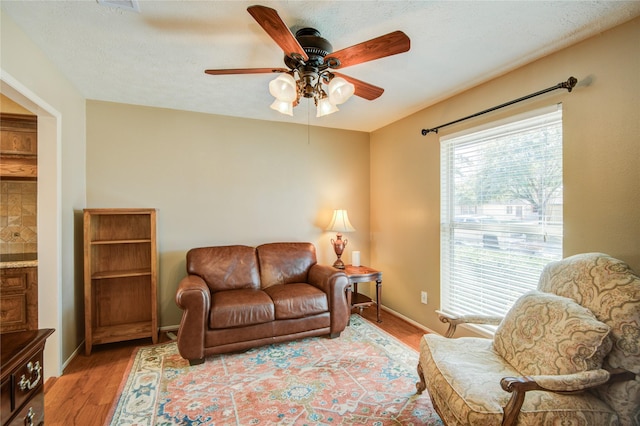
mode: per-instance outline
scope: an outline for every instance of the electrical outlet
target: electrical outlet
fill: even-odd
[[[428,298],[427,293],[426,291],[422,291],[421,294],[421,303],[426,304],[428,303]]]

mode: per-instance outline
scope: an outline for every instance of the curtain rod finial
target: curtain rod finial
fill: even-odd
[[[576,85],[578,80],[575,77],[571,76],[566,82],[562,83],[561,82],[561,87],[567,89],[570,93],[572,90]]]
[[[430,129],[422,129],[421,133],[424,137],[425,136],[429,133],[432,132],[437,134],[438,132],[438,128],[434,128]]]

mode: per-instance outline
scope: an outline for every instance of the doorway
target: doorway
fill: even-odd
[[[61,284],[62,280],[61,255],[61,180],[60,171],[61,133],[60,128],[61,114],[14,78],[3,72],[0,81],[0,92],[24,108],[38,116],[38,178],[37,182],[38,274],[39,289],[38,296],[38,328],[53,328],[57,331],[47,340],[44,355],[44,365],[45,378],[62,375],[62,353],[63,331],[61,327]]]

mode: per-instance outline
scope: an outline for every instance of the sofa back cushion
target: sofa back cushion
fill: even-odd
[[[308,274],[310,267],[317,263],[315,246],[313,244],[304,242],[294,242],[290,243],[271,243],[260,245],[256,249],[259,264],[261,285],[263,289],[277,284],[300,283],[307,282]]]
[[[207,284],[212,291],[216,291],[236,289],[260,289],[259,274],[255,251],[253,247],[238,245],[231,246],[224,246],[195,248],[188,251],[186,268],[188,274],[200,276]]]

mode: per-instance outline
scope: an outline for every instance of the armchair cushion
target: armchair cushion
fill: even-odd
[[[608,335],[611,329],[607,325],[597,320],[592,312],[570,299],[552,294],[532,291],[520,297],[515,303],[497,329],[494,338],[494,349],[522,375],[564,375],[601,368],[604,358],[611,349],[612,344]]]

